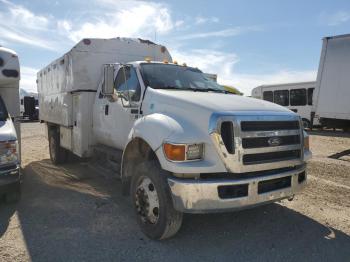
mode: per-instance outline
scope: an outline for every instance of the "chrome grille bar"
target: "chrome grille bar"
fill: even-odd
[[[213,142],[218,152],[228,171],[234,173],[238,173],[267,170],[284,167],[294,166],[302,164],[303,154],[303,137],[301,121],[299,116],[283,112],[279,113],[273,112],[269,113],[263,112],[247,112],[240,115],[224,113],[216,113],[211,116],[209,127],[209,131]],[[242,139],[257,138],[262,137],[271,138],[282,137],[285,136],[299,136],[300,142],[295,141],[282,145],[273,145],[265,147],[259,146],[255,147],[251,145],[247,148],[243,148],[242,143]],[[220,132],[221,122],[232,121],[234,129],[234,142],[235,150],[234,154],[228,153],[222,140]],[[259,153],[263,158],[264,154],[270,154],[277,153],[281,151],[281,157],[272,158],[269,163],[264,163],[263,159],[259,160]],[[256,154],[256,163],[244,164],[243,157],[248,154],[252,155]],[[252,128],[261,129],[271,128],[273,130],[253,131],[242,131],[241,126],[242,121],[247,126],[246,130],[252,130]],[[282,157],[286,151],[296,151],[300,153],[293,155],[296,157],[286,158]],[[282,126],[282,128],[291,127],[294,129],[288,130],[274,130]],[[261,122],[262,128],[258,127]],[[251,120],[252,124],[248,124]],[[273,125],[276,123],[275,128]]]

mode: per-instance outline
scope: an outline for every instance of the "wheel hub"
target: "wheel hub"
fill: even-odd
[[[153,224],[157,223],[159,216],[159,201],[157,192],[155,187],[153,183],[149,178],[145,177],[141,179],[136,191],[136,200],[135,202],[138,214],[140,215],[143,222]]]

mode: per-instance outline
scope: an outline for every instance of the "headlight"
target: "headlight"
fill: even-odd
[[[9,141],[5,142],[0,142],[0,165],[3,165],[16,162],[18,161],[18,142],[16,141]]]
[[[202,144],[176,144],[164,143],[163,146],[164,153],[167,159],[171,161],[188,161],[199,160],[203,158],[204,149],[204,145]]]
[[[309,135],[304,131],[303,130],[304,144],[304,149],[306,150],[310,150],[309,141]]]

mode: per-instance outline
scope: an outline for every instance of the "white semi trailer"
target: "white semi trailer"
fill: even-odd
[[[174,235],[181,226],[183,213],[202,213],[233,210],[250,207],[292,197],[306,185],[306,161],[311,155],[308,145],[308,135],[303,131],[301,117],[281,106],[261,100],[228,94],[222,87],[206,76],[198,69],[174,62],[165,47],[140,39],[115,38],[111,39],[83,39],[67,53],[37,73],[40,110],[40,119],[47,124],[51,160],[56,164],[63,163],[70,151],[79,157],[93,158],[106,167],[116,168],[120,164],[120,171],[114,172],[120,176],[124,195],[131,195],[139,225],[147,236],[154,239],[163,239]]]
[[[13,51],[4,47],[0,47],[0,197],[6,196],[5,197],[6,202],[11,202],[19,200],[20,194],[20,125],[19,121],[20,113],[19,87],[20,73],[19,62],[17,54]]]
[[[323,43],[318,71],[316,87],[314,95],[314,105],[312,110],[312,114],[314,121],[319,121],[322,126],[332,128],[342,128],[345,130],[350,131],[350,76],[349,72],[350,64],[350,34],[323,38]]]

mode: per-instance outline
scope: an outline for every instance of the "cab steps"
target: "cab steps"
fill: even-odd
[[[122,156],[122,151],[117,149],[102,145],[97,145],[93,147],[93,155],[92,160],[89,164],[90,168],[94,169],[100,173],[104,176],[108,178],[120,178],[120,172]]]

